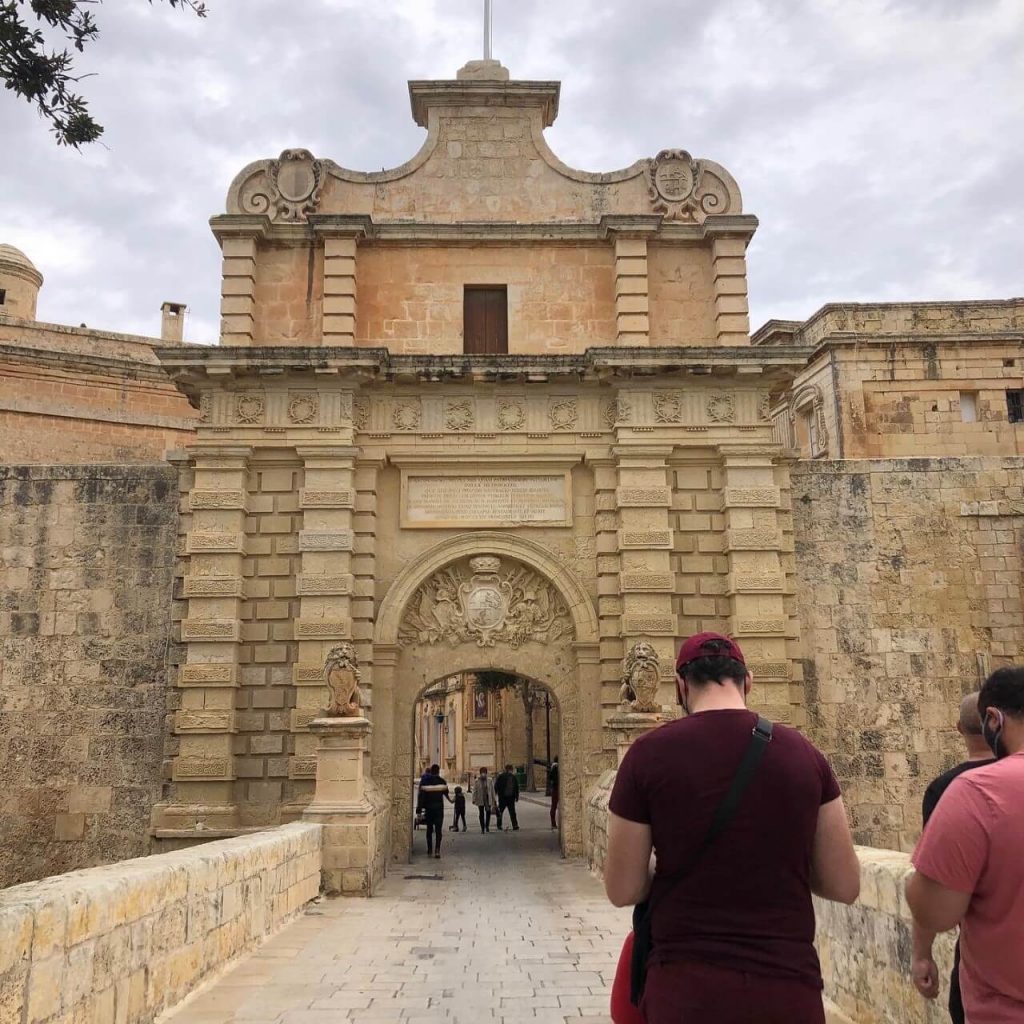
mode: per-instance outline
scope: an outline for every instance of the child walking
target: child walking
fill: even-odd
[[[461,818],[463,832],[467,831],[466,820],[466,799],[462,787],[456,786],[454,793],[454,813],[453,822],[449,829],[452,831],[458,831],[458,825]]]

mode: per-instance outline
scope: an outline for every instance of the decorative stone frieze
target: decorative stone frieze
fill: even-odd
[[[329,531],[311,530],[300,530],[299,536],[298,550],[304,552],[318,551],[323,552],[330,551],[349,552],[353,550],[354,536],[351,529]]]
[[[726,489],[724,497],[726,505],[740,507],[754,507],[777,508],[780,503],[780,493],[778,487],[731,487]]]
[[[668,507],[671,503],[671,489],[667,487],[622,487],[617,490],[616,494],[618,507]]]
[[[295,640],[316,639],[324,640],[345,639],[351,639],[352,633],[351,620],[309,619],[295,619],[294,624]]]
[[[673,533],[672,529],[647,531],[639,530],[628,530],[622,529],[620,533],[620,544],[623,549],[671,549],[673,542]]]
[[[240,623],[235,619],[214,619],[186,619],[182,621],[181,628],[182,641],[187,642],[240,642]]]
[[[336,508],[343,509],[352,508],[354,504],[354,492],[350,489],[341,489],[333,490],[302,488],[299,492],[299,505],[301,509],[314,508]]]
[[[227,597],[244,598],[244,588],[242,576],[197,576],[189,575],[184,578],[183,585],[183,593],[185,597]]]
[[[207,509],[213,510],[224,509],[247,510],[247,497],[244,490],[194,490],[189,493],[189,506],[192,510]]]
[[[621,586],[624,591],[638,592],[651,591],[674,591],[675,578],[673,573],[669,572],[639,571],[621,573]]]
[[[222,733],[234,731],[234,715],[232,710],[180,710],[175,713],[175,730],[180,733]]]
[[[172,779],[177,780],[202,780],[207,781],[220,780],[231,781],[234,777],[231,757],[199,756],[180,756],[174,760],[172,770]]]
[[[233,687],[238,686],[237,665],[230,663],[190,663],[180,667],[178,675],[177,686],[182,687]]]
[[[623,623],[624,631],[630,635],[638,635],[642,634],[674,636],[677,630],[677,621],[673,615],[625,616]]]
[[[187,549],[190,554],[207,553],[214,553],[245,554],[245,533],[227,531],[211,530],[194,530],[189,532],[187,539]]]
[[[301,573],[296,576],[296,595],[305,596],[352,595],[354,587],[354,576],[350,573]]]

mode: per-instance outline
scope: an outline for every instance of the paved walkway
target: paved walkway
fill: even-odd
[[[547,806],[531,800],[520,803],[520,831],[481,835],[471,807],[467,816],[470,832],[455,834],[446,831],[441,860],[426,859],[424,830],[417,830],[413,864],[394,866],[379,895],[370,900],[340,899],[321,901],[205,990],[164,1019],[175,1024],[327,1024],[349,1021],[359,1024],[558,1024],[607,1021],[608,995],[621,943],[629,925],[629,912],[609,907],[601,886],[580,863],[560,859],[556,833],[550,830]]]

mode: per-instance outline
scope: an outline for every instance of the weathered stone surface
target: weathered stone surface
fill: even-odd
[[[11,887],[0,892],[0,1019],[9,1022],[85,1021],[148,1024],[163,1011],[176,1004],[233,958],[257,945],[316,896],[320,888],[321,826],[296,823],[249,836],[212,843],[190,849]]]
[[[793,476],[798,605],[805,638],[803,674],[810,735],[828,755],[840,779],[858,843],[908,850],[920,830],[920,798],[931,779],[962,758],[962,742],[952,728],[961,695],[978,688],[992,668],[1018,659],[1024,646],[1024,619],[1021,614],[1019,520],[961,516],[961,504],[1018,498],[1024,457],[1003,458],[872,460],[800,464]]]
[[[0,810],[0,883],[5,885],[141,854],[146,850],[149,806],[159,797],[166,708],[166,656],[170,631],[178,495],[177,472],[167,466],[0,467],[0,547],[4,552],[4,571],[0,573],[0,686],[6,712],[0,731],[0,778],[6,797]]]

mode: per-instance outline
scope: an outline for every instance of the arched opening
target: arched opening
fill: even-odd
[[[423,552],[398,575],[381,601],[374,636],[373,701],[375,722],[387,724],[375,729],[371,761],[374,780],[390,795],[391,857],[403,863],[411,859],[412,821],[411,795],[420,776],[414,741],[415,706],[425,692],[441,680],[458,673],[492,671],[528,678],[550,691],[561,729],[559,756],[560,769],[559,830],[549,832],[568,857],[584,853],[585,794],[614,756],[603,747],[598,621],[592,600],[572,569],[543,546],[527,538],[482,531],[448,539]]]
[[[562,740],[562,713],[556,694],[545,682],[515,670],[488,666],[454,671],[424,685],[412,707],[411,782],[408,805],[410,853],[414,858],[426,853],[426,811],[421,811],[418,788],[421,778],[435,763],[448,786],[451,802],[444,803],[444,836],[457,830],[457,838],[474,857],[484,852],[474,846],[486,831],[516,831],[525,833],[516,839],[531,850],[544,849],[557,854],[561,851],[558,770],[553,767],[560,759]],[[473,791],[484,771],[496,786],[495,804],[485,816],[473,800],[488,788],[482,784]],[[456,819],[456,787],[462,791],[465,817]],[[505,848],[487,845],[499,857]]]

